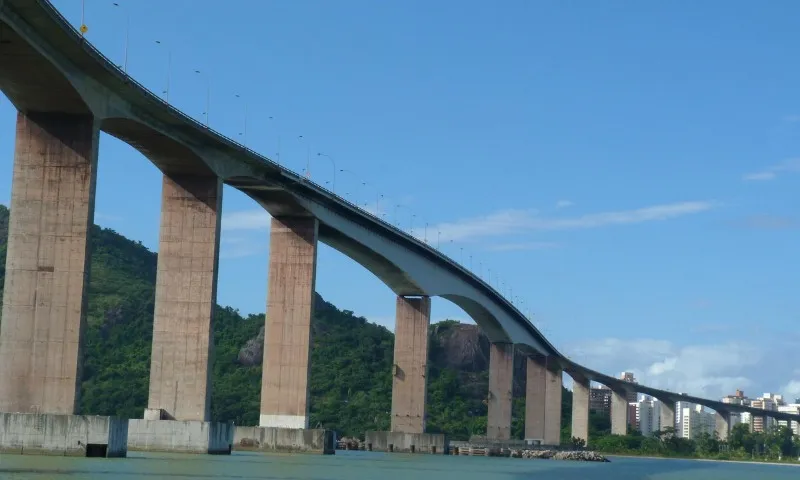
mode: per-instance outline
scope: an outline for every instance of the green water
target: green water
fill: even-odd
[[[387,454],[342,451],[333,456],[308,455],[236,453],[230,456],[178,455],[143,453],[130,453],[128,459],[97,459],[6,455],[0,456],[0,479],[84,479],[88,480],[137,479],[238,479],[333,480],[375,479],[380,480],[434,479],[439,480],[510,480],[525,479],[548,480],[637,480],[642,479],[665,480],[797,480],[800,476],[800,467],[696,461],[613,458],[611,463],[589,463],[501,458]]]

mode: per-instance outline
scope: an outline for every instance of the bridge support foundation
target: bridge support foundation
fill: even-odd
[[[222,194],[222,186],[219,178],[179,175],[164,175],[162,189],[162,206],[150,376],[148,410],[160,410],[167,413],[158,417],[181,420],[208,421],[210,417],[211,371],[209,367],[213,348],[212,320],[216,303],[216,290]]]
[[[720,440],[727,441],[730,429],[730,414],[727,412],[723,412],[717,411],[715,414],[715,432]]]
[[[628,407],[627,392],[623,390],[618,390],[612,389],[611,400],[611,410],[610,414],[611,418],[611,434],[616,435],[627,435],[628,417]]]
[[[277,217],[272,219],[271,228],[267,311],[266,315],[261,394],[260,427],[308,428],[308,384],[311,330],[311,320],[313,313],[317,247],[318,222],[315,218],[301,217]]]
[[[487,427],[487,439],[492,440],[510,440],[514,357],[514,345],[510,343],[491,343],[490,350],[489,385]]]
[[[571,437],[581,439],[588,443],[590,392],[590,381],[586,378],[577,374],[571,374],[573,382],[572,418]]]
[[[90,247],[88,237],[93,220],[99,131],[93,117],[50,113],[18,113],[5,278],[0,335],[0,411],[25,413],[74,414],[78,410],[81,369],[80,363],[86,312],[86,286],[88,282]]]
[[[562,391],[562,370],[557,367],[549,366],[545,369],[547,388],[546,386],[545,411],[545,435],[544,439],[546,445],[559,445],[561,436],[561,413]]]
[[[546,377],[546,368],[544,364],[544,357],[539,356],[535,357],[531,356],[526,359],[526,398],[525,421],[525,439],[530,440],[537,441],[544,445],[546,417],[545,414],[546,390],[547,386]]]
[[[428,329],[430,322],[431,301],[429,297],[407,297],[397,296],[393,375],[391,432],[421,434],[425,431],[426,409],[426,388],[428,345]]]
[[[669,400],[665,400],[659,399],[660,407],[660,430],[662,431],[668,428],[675,428],[676,415],[675,410],[675,402]]]

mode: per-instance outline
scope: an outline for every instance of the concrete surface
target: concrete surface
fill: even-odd
[[[335,454],[334,434],[333,430],[319,429],[292,429],[272,427],[257,427],[237,426],[234,431],[233,444],[233,450],[296,452],[330,454]]]
[[[267,306],[265,329],[259,426],[308,429],[308,381],[310,356],[311,326],[316,269],[318,223],[316,219],[304,217],[273,217],[271,223]]]
[[[448,442],[446,435],[440,434],[412,433],[377,431],[369,431],[365,433],[365,444],[367,450],[382,452],[409,453],[428,453],[443,454],[447,452]]]
[[[487,427],[487,438],[494,440],[506,440],[510,439],[512,401],[514,345],[509,343],[491,343],[490,349],[489,384]]]
[[[145,451],[178,453],[219,454],[230,454],[232,448],[234,425],[230,423],[195,421],[130,419],[128,427],[128,450],[133,451]]]
[[[623,390],[612,389],[611,398],[611,410],[610,414],[611,418],[611,434],[618,435],[627,435],[628,419],[628,409],[627,392]]]
[[[675,406],[677,405],[669,400],[659,400],[660,404],[660,428],[662,431],[666,428],[670,427],[675,428],[676,417]]]
[[[391,423],[391,432],[424,433],[426,417],[428,343],[431,306],[430,297],[406,297],[398,296],[396,304],[396,317],[392,392]]]
[[[730,430],[730,414],[726,412],[716,411],[715,414],[715,431],[721,441],[727,441]]]
[[[210,363],[213,347],[212,316],[215,307],[222,196],[222,186],[219,178],[183,175],[163,176],[161,218],[148,404],[148,409],[163,409],[173,419],[207,421],[210,417],[211,374]]]
[[[90,243],[87,235],[93,220],[99,131],[92,116],[35,113],[27,115],[19,113],[17,119],[4,292],[0,333],[0,411],[13,412],[72,414],[77,411],[81,371],[79,362],[86,311],[86,289]]]
[[[526,398],[525,421],[525,439],[538,441],[544,444],[545,424],[545,395],[546,391],[545,368],[542,356],[533,356],[526,359]]]
[[[561,441],[561,418],[562,396],[562,381],[563,377],[561,369],[556,366],[548,365],[545,371],[546,388],[545,397],[545,428],[544,445],[560,445]]]
[[[49,414],[9,413],[0,413],[0,452],[6,453],[69,456],[88,456],[125,457],[127,453],[127,434],[128,424],[127,420],[115,417]],[[100,452],[94,451],[100,446]]]
[[[577,375],[572,376],[573,382],[572,419],[571,427],[572,431],[571,436],[574,438],[580,438],[588,443],[590,392],[590,381],[584,377]]]

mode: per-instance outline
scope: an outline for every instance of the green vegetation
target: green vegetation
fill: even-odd
[[[80,407],[82,412],[141,418],[147,399],[157,256],[140,243],[129,240],[108,229],[94,227],[91,234],[92,250],[86,341]],[[391,401],[391,371],[394,337],[390,331],[348,311],[338,309],[317,296],[313,323],[313,342],[310,378],[310,425],[336,429],[341,435],[360,436],[367,430],[385,430],[389,428]],[[447,432],[453,439],[466,439],[473,434],[485,434],[487,409],[485,401],[488,388],[488,344],[476,328],[445,320],[431,327],[428,414],[428,432]],[[236,309],[217,307],[214,322],[215,355],[213,368],[212,419],[257,425],[261,382],[260,349],[247,350],[258,343],[265,315],[242,316]],[[512,433],[520,439],[524,429],[524,369],[517,368]],[[4,277],[8,210],[0,205],[0,290]],[[564,389],[562,414],[567,422],[571,411],[571,393]],[[475,350],[461,351],[464,343],[479,345]]]
[[[592,412],[590,417],[589,448],[607,454],[693,458],[724,460],[795,461],[800,455],[800,437],[794,436],[789,428],[784,426],[777,427],[766,433],[750,432],[749,424],[737,424],[732,428],[727,441],[721,441],[716,433],[703,433],[693,440],[677,437],[674,428],[670,427],[655,433],[651,436],[644,436],[629,425],[630,435],[610,435],[610,421],[608,415]],[[577,446],[583,446],[581,441],[569,440]]]

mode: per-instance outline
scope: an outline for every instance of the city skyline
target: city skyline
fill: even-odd
[[[243,127],[244,107],[238,92],[248,101],[249,142],[254,149],[269,154],[281,140],[281,159],[299,172],[310,166],[312,178],[321,183],[334,180],[326,160],[315,153],[330,154],[339,170],[336,189],[370,205],[384,194],[382,211],[419,235],[426,222],[452,258],[499,275],[502,290],[521,296],[536,314],[534,321],[562,351],[605,372],[629,370],[649,385],[717,398],[737,387],[800,396],[796,364],[799,339],[788,332],[798,310],[788,266],[796,258],[791,206],[798,176],[792,158],[797,146],[797,102],[777,95],[758,109],[746,102],[754,120],[725,123],[724,131],[736,137],[721,148],[722,137],[713,135],[712,120],[721,121],[727,106],[712,116],[691,117],[701,106],[687,107],[659,119],[665,129],[694,118],[705,138],[682,133],[692,148],[675,149],[669,140],[641,127],[629,135],[603,129],[613,149],[594,134],[585,135],[586,150],[566,146],[572,132],[589,133],[589,121],[578,116],[582,108],[545,103],[550,115],[535,116],[533,107],[502,118],[509,124],[501,131],[490,121],[466,126],[444,107],[461,107],[477,117],[497,118],[513,108],[514,101],[538,99],[516,82],[516,96],[497,93],[504,81],[481,76],[481,83],[457,87],[462,97],[488,86],[486,95],[506,108],[467,104],[454,97],[443,103],[424,91],[420,74],[403,77],[427,101],[438,124],[430,124],[388,100],[387,111],[398,113],[407,126],[395,122],[373,127],[355,117],[371,111],[359,101],[350,113],[330,97],[342,87],[350,100],[380,93],[345,87],[341,69],[326,84],[308,79],[330,65],[318,59],[308,67],[298,60],[306,48],[355,62],[370,52],[332,53],[316,43],[326,39],[341,47],[347,39],[327,29],[276,48],[276,63],[287,72],[284,79],[269,77],[284,93],[256,97],[256,76],[236,74],[265,42],[255,39],[248,45],[222,20],[210,40],[197,33],[212,20],[200,7],[192,13],[167,5],[151,30],[165,35],[131,32],[129,64],[132,74],[156,92],[164,85],[167,56],[162,47],[169,43],[175,63],[169,99],[201,119],[206,84],[192,77],[208,65],[222,65],[211,77],[211,125],[235,137]],[[245,197],[226,188],[219,303],[250,312],[263,312],[265,303],[267,218]],[[126,205],[125,196],[159,188],[158,172],[139,154],[104,135],[101,144],[96,221],[156,249],[158,196],[137,206]],[[392,292],[351,261],[325,247],[320,254],[319,292],[330,302],[392,328],[393,314]],[[122,59],[122,14],[108,4],[88,1],[88,37],[109,56]],[[592,117],[632,129],[634,121],[581,93],[579,99],[608,115]],[[468,319],[464,313],[441,299],[434,300],[434,319]],[[375,85],[403,93],[402,84],[384,78],[391,66],[375,65],[371,79]],[[647,142],[621,148],[640,134],[663,152],[644,164],[636,162]],[[281,34],[300,22],[300,10],[280,2],[273,13],[288,21]],[[482,180],[510,186],[477,200],[463,190],[482,185]],[[615,188],[600,188],[566,175],[576,169],[589,172]],[[519,47],[498,60],[506,77],[521,71],[512,60],[524,50]],[[541,148],[542,138],[530,133],[547,128],[547,119],[559,126],[550,134],[565,139]],[[199,42],[209,60],[194,57],[170,36]],[[3,167],[10,171],[13,138],[7,134],[0,138]],[[688,160],[702,146],[717,160],[703,169]],[[0,107],[0,127],[13,132],[13,111],[6,100]],[[657,110],[687,91],[658,83],[667,100],[651,105]],[[147,5],[121,2],[136,23],[144,21]],[[747,92],[758,93],[767,79],[759,77],[747,85],[738,69],[734,76]],[[425,24],[419,27],[427,41],[440,48],[448,44]],[[635,100],[604,82],[595,95]],[[73,23],[78,20],[76,5],[63,1],[55,3]],[[378,21],[366,32],[390,44],[396,32],[380,34]],[[461,73],[462,64],[454,58],[436,72]],[[758,339],[744,330],[758,316],[771,319],[758,325]],[[239,45],[242,50],[227,60],[219,52],[224,46]],[[538,87],[555,91],[561,103],[571,98],[547,81]],[[337,18],[365,5],[352,3],[332,12]],[[8,204],[10,178],[0,186],[0,202]],[[577,12],[598,23],[603,14],[587,9]],[[715,178],[709,192],[691,177]],[[473,21],[481,12],[471,4],[462,20]],[[408,26],[412,13],[377,9],[385,15],[399,13]],[[696,101],[709,85],[691,83]],[[382,48],[411,55],[419,49],[388,46]],[[624,65],[625,55],[611,56],[609,67]],[[566,11],[556,9],[545,13],[563,22]],[[779,39],[767,35],[760,44],[768,49]],[[601,152],[587,161],[574,160],[594,149]],[[329,111],[346,113],[343,127]],[[561,158],[562,163],[528,160],[545,157]],[[670,161],[687,179],[662,166]],[[272,127],[267,115],[274,107],[277,126]],[[184,26],[176,21],[185,12],[192,17]],[[671,69],[682,65],[674,58],[664,59]],[[531,13],[520,3],[513,4],[518,13]],[[490,45],[499,46],[508,40],[489,38]],[[426,172],[417,178],[407,171],[416,168]],[[435,65],[433,57],[421,59],[423,66]],[[648,12],[636,11],[628,15],[648,18]],[[656,48],[664,39],[647,37]],[[350,288],[339,285],[344,271]],[[607,80],[612,68],[596,74]],[[774,366],[772,355],[786,360]],[[743,146],[746,131],[754,136]],[[777,67],[767,61],[765,73]],[[478,44],[463,52],[481,51]],[[565,124],[571,114],[577,125]],[[445,87],[434,82],[434,93]]]

